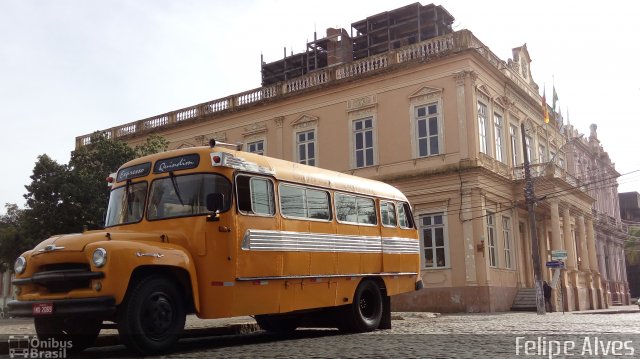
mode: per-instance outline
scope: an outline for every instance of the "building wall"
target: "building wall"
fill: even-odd
[[[595,243],[591,210],[594,200],[586,191],[572,191],[576,180],[565,163],[561,166],[553,163],[550,151],[553,145],[564,162],[568,138],[558,127],[544,125],[537,86],[530,76],[527,47],[516,48],[508,67],[468,32],[459,32],[448,37],[468,47],[438,56],[400,63],[375,72],[333,81],[296,93],[258,101],[241,109],[158,127],[146,132],[122,137],[132,145],[144,142],[148,133],[157,133],[168,139],[172,148],[205,144],[211,138],[230,143],[242,143],[247,151],[257,141],[263,141],[264,154],[299,162],[297,140],[299,132],[315,130],[315,165],[334,170],[389,182],[402,190],[412,203],[421,235],[424,290],[393,298],[393,306],[398,310],[423,310],[480,312],[509,310],[518,288],[530,288],[534,286],[530,231],[535,230],[540,240],[540,256],[543,266],[554,249],[567,249],[570,256],[562,285],[567,297],[566,310],[605,307],[598,279],[598,268],[585,265],[586,258],[595,256]],[[538,221],[535,229],[530,229],[524,200],[522,137],[519,131],[523,124],[531,140],[532,170],[536,178],[536,194],[562,193],[549,200],[541,201],[536,208]],[[354,122],[371,119],[373,135],[373,163],[360,167],[356,164]],[[437,129],[438,152],[420,156],[420,108],[436,111],[426,121]],[[481,149],[479,106],[487,107],[485,150]],[[497,155],[499,117],[502,122],[502,156]],[[511,146],[510,126],[514,126],[515,146]],[[544,280],[551,280],[551,271],[543,269]],[[427,233],[442,240],[428,243]]]

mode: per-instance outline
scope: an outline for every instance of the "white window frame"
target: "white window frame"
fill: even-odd
[[[543,144],[539,144],[538,147],[538,162],[539,164],[543,164],[547,162],[546,153],[546,146]]]
[[[418,225],[420,241],[422,265],[424,269],[434,269],[451,268],[451,261],[449,251],[449,245],[447,216],[445,211],[434,211],[436,212],[422,213],[417,215],[418,219]],[[442,228],[443,242],[443,246],[436,246],[435,235],[435,229]],[[425,230],[430,230],[432,237],[432,247],[426,247],[425,242]],[[436,259],[438,249],[443,249],[444,253],[444,265],[439,265]],[[427,266],[426,255],[427,250],[431,251],[433,262],[431,266]],[[423,224],[423,219],[430,216],[431,220],[431,225],[427,225]],[[437,215],[442,217],[442,223],[436,225],[434,219]]]
[[[248,141],[246,144],[246,151],[252,153],[260,154],[261,155],[265,155],[266,151],[266,141],[263,139],[254,139],[256,140]],[[254,145],[259,145],[257,144],[262,144],[262,149],[261,151],[257,150],[256,151],[252,150],[251,146]]]
[[[477,104],[478,132],[479,138],[479,151],[487,155],[490,155],[489,151],[488,142],[488,125],[489,119],[487,113],[489,108],[487,104],[481,101],[478,101]]]
[[[296,162],[307,165],[314,166],[318,165],[316,160],[317,154],[317,132],[315,128],[312,129],[309,129],[295,132],[295,139],[296,147],[295,145]],[[304,148],[306,158],[301,158],[300,152],[301,147]],[[313,152],[312,156],[309,156],[309,146],[313,144]],[[313,133],[313,139],[311,140],[308,139],[308,134]],[[300,141],[300,135],[305,135],[305,141]]]
[[[498,112],[494,112],[493,119],[494,117],[494,132],[495,156],[496,160],[501,162],[505,162],[504,129],[504,122],[505,124],[504,118],[502,114]]]
[[[521,161],[520,160],[519,134],[517,125],[512,124],[511,123],[509,127],[510,131],[510,135],[511,157],[511,164],[513,168],[519,165]]]
[[[498,267],[497,243],[496,232],[495,212],[491,211],[486,211],[486,217],[487,239],[487,245],[489,265],[490,267],[494,268]]]
[[[440,101],[434,101],[413,106],[413,114],[414,118],[413,125],[415,140],[415,158],[433,156],[438,155],[443,153],[442,147],[442,123],[441,106]],[[430,125],[432,120],[435,120],[437,128],[435,134],[430,132]],[[421,137],[419,128],[421,122],[425,122],[425,136]],[[437,148],[435,154],[431,148],[431,140],[435,138],[437,141]],[[421,153],[421,140],[426,140],[426,153]],[[430,114],[429,111],[431,107],[435,107],[436,111],[435,113]],[[420,109],[425,109],[424,117],[419,115]]]
[[[376,130],[375,132],[376,125],[374,116],[367,116],[350,121],[351,128],[352,156],[352,168],[356,169],[359,168],[364,168],[374,166],[377,164],[376,147]],[[356,148],[357,142],[357,137],[362,134],[363,138],[363,147],[360,149]],[[358,154],[361,150],[363,154],[363,166],[358,166]],[[366,133],[370,131],[371,133],[371,141],[370,146],[367,145],[366,140]],[[356,130],[356,123],[360,123],[361,121],[363,125],[361,129]],[[368,162],[367,152],[370,148],[371,151],[370,164]],[[365,127],[367,121],[371,121],[371,127]]]
[[[513,254],[513,238],[512,221],[509,216],[502,216],[502,224],[503,240],[504,262],[504,267],[508,269],[514,269],[513,262],[514,259]]]
[[[527,152],[528,160],[530,164],[533,163],[534,160],[533,155],[533,150],[532,152],[533,146],[533,138],[530,136],[525,136],[525,144]]]

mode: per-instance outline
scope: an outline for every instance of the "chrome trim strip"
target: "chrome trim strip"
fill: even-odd
[[[251,277],[240,277],[236,278],[236,281],[245,281],[268,280],[300,279],[327,278],[359,277],[387,276],[413,276],[419,274],[416,272],[400,272],[398,273],[385,273],[363,274],[346,274],[324,275],[305,275],[283,276],[273,276]]]
[[[245,232],[241,246],[241,250],[265,251],[335,252],[368,253],[403,254],[419,254],[419,242],[415,239],[395,237],[366,236],[300,232],[265,230],[250,229]]]

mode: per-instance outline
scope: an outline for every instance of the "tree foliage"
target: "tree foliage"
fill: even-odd
[[[80,232],[84,229],[97,229],[102,227],[110,193],[105,179],[124,163],[134,158],[164,151],[168,148],[168,141],[160,136],[150,136],[145,143],[131,148],[125,142],[109,139],[104,133],[96,132],[91,137],[90,143],[73,151],[68,165],[58,163],[45,154],[39,156],[34,166],[30,184],[26,186],[26,209],[20,209],[14,204],[6,204],[7,213],[0,217],[0,265],[7,267],[13,264],[15,258],[41,241],[55,234]]]

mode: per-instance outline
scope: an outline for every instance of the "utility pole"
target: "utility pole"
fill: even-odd
[[[525,194],[524,192],[528,212],[530,232],[535,285],[537,314],[542,315],[546,314],[542,281],[542,277],[538,239],[536,225],[536,220],[534,207],[535,203],[535,199],[533,181],[531,177],[529,158],[526,143],[525,125],[521,123],[521,130],[524,164],[525,188]]]

